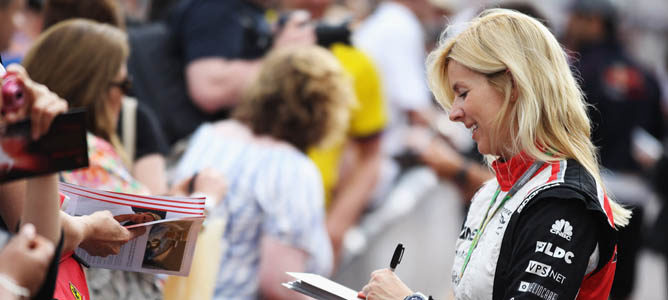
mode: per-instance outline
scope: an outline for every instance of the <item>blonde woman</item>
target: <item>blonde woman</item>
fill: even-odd
[[[462,123],[471,130],[480,152],[485,154],[496,176],[479,189],[472,201],[468,215],[457,243],[452,279],[456,299],[597,299],[607,299],[614,275],[616,259],[615,229],[629,222],[630,213],[607,196],[601,183],[596,151],[590,140],[591,127],[581,92],[567,64],[565,53],[549,30],[536,20],[520,13],[502,9],[492,9],[482,12],[463,32],[444,41],[430,55],[428,61],[430,87],[438,100],[449,112],[451,120]],[[368,299],[424,299],[424,295],[412,291],[388,270],[377,270],[362,291]]]
[[[324,48],[312,46],[277,50],[269,54],[263,62],[259,76],[233,114],[233,119],[202,125],[195,133],[183,158],[177,168],[177,177],[186,177],[209,165],[229,178],[228,193],[214,214],[227,216],[227,225],[223,238],[227,246],[223,253],[215,285],[215,299],[291,299],[300,296],[280,285],[290,279],[284,271],[304,271],[328,275],[332,268],[332,249],[325,225],[323,184],[317,168],[304,152],[310,147],[339,141],[344,137],[349,118],[349,112],[354,99],[351,82],[334,56]]]

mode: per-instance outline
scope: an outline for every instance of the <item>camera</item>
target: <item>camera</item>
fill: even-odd
[[[351,34],[351,31],[349,27],[349,20],[338,24],[333,25],[320,22],[315,25],[315,33],[318,45],[328,49],[333,43],[342,43],[348,45],[352,45],[350,38]],[[282,13],[277,22],[277,27],[281,30],[290,17],[291,13]]]
[[[23,85],[15,75],[8,74],[3,77],[1,90],[3,103],[1,111],[2,114],[18,111],[25,104],[24,89]]]
[[[328,48],[330,46],[335,43],[342,43],[348,45],[352,45],[350,38],[351,33],[348,22],[344,22],[344,23],[336,25],[332,25],[321,23],[317,23],[315,30],[318,45]]]

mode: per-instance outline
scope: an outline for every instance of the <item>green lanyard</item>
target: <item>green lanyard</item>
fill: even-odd
[[[524,173],[512,187],[493,212],[489,215],[491,209],[495,203],[500,192],[500,187],[495,191],[488,208],[476,234],[470,246],[466,257],[461,269],[459,278],[462,278],[475,248],[476,248],[479,240],[488,224],[494,216],[515,193],[523,186],[524,186],[535,173],[544,163],[540,161],[535,161]]]

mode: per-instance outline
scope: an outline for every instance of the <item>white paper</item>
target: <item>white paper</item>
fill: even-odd
[[[358,292],[331,280],[316,274],[293,272],[285,272],[289,275],[299,280],[290,282],[282,284],[286,287],[316,299],[327,300],[357,300]]]

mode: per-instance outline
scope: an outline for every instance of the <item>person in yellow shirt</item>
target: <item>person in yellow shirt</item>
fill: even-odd
[[[327,227],[333,247],[335,260],[340,257],[343,238],[347,230],[356,224],[372,196],[379,174],[382,158],[380,143],[382,132],[387,122],[387,115],[378,72],[370,59],[365,54],[351,46],[343,43],[333,43],[329,48],[342,65],[345,70],[351,75],[358,104],[353,110],[348,132],[349,137],[345,144],[341,144],[327,149],[309,149],[308,154],[318,167],[321,173],[326,194],[327,206]]]

